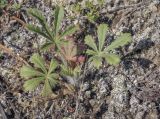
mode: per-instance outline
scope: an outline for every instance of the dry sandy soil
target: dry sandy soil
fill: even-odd
[[[23,65],[23,61],[18,59],[17,54],[22,57],[27,61],[33,52],[38,52],[38,44],[42,43],[45,39],[26,30],[21,22],[16,20],[13,16],[19,17],[24,23],[34,22],[26,13],[26,9],[32,7],[36,7],[42,10],[45,14],[49,23],[54,19],[51,13],[52,8],[55,4],[55,1],[31,0],[25,0],[20,9],[16,11],[8,9],[4,9],[0,18],[0,43],[6,47],[12,49],[12,52],[11,52],[0,47],[1,52],[0,59],[0,119],[58,119],[160,119],[160,0],[108,0],[102,8],[98,11],[100,15],[95,22],[96,24],[105,23],[109,24],[111,29],[114,34],[119,34],[119,32],[130,32],[133,38],[131,44],[124,48],[117,50],[117,52],[122,56],[122,60],[119,66],[115,67],[107,65],[99,70],[90,70],[88,69],[77,79],[79,83],[79,89],[73,94],[62,96],[55,99],[45,99],[37,96],[39,91],[38,89],[34,92],[29,93],[23,91],[23,86],[24,80],[19,77],[19,68]],[[95,24],[88,21],[84,16],[83,12],[79,14],[75,15],[74,20],[70,20],[68,16],[74,16],[74,14],[70,11],[69,6],[78,2],[77,0],[70,0],[63,3],[66,11],[66,17],[63,22],[64,27],[68,25],[68,24],[79,23],[82,30],[75,35],[79,41],[83,43],[85,34],[93,33],[95,29]],[[110,43],[113,39],[112,33],[106,42],[106,45]],[[17,2],[22,2],[22,0],[17,0]]]

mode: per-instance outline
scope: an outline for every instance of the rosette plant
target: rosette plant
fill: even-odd
[[[98,68],[102,65],[102,61],[104,60],[110,64],[112,65],[116,65],[119,64],[120,60],[120,57],[116,54],[111,52],[113,51],[117,48],[121,47],[129,43],[130,41],[131,43],[131,35],[128,33],[122,33],[119,37],[118,35],[117,39],[108,46],[107,47],[106,49],[104,45],[105,43],[106,35],[109,29],[107,25],[105,24],[100,24],[98,27],[97,33],[98,37],[98,45],[97,45],[92,37],[92,36],[89,35],[85,37],[85,44],[90,48],[88,49],[87,49],[86,53],[90,56],[89,61],[90,63],[91,61],[91,65],[97,68]]]
[[[43,86],[42,95],[44,96],[48,96],[52,94],[52,88],[55,87],[58,82],[58,77],[59,77],[57,73],[55,72],[55,68],[56,69],[58,65],[56,61],[52,59],[49,66],[48,67],[46,63],[45,65],[45,62],[43,58],[38,54],[32,54],[34,55],[30,58],[30,62],[33,63],[33,66],[28,65],[27,67],[26,65],[22,67],[20,73],[21,77],[22,77],[26,80],[23,87],[24,87],[25,91],[32,91],[37,88],[40,84],[41,84],[45,85]]]

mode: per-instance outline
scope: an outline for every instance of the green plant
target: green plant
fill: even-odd
[[[97,10],[95,10],[91,9],[90,12],[87,13],[86,16],[89,21],[93,23],[96,21],[99,16],[99,12],[98,14]]]
[[[48,96],[52,94],[52,89],[58,82],[58,75],[55,71],[55,68],[56,70],[58,64],[57,63],[55,60],[51,60],[50,64],[47,68],[47,64],[46,66],[45,62],[42,57],[38,54],[32,54],[34,55],[30,58],[30,62],[34,64],[34,67],[30,66],[23,66],[20,71],[20,73],[21,77],[22,77],[26,79],[31,79],[26,81],[25,80],[24,87],[25,91],[32,91],[36,88],[42,83],[44,84],[43,90],[42,91],[42,95],[44,96]]]
[[[93,2],[94,1],[86,1],[85,3],[86,9],[89,9],[89,12],[87,12],[86,16],[89,21],[93,23],[95,22],[95,21],[99,16],[98,8],[99,6],[98,5],[94,5]]]
[[[3,54],[4,53],[0,52],[0,61],[3,57]]]
[[[84,61],[84,57],[82,56],[78,56],[77,47],[72,39],[70,39],[67,43],[63,45],[61,55],[61,59],[65,61],[63,62],[65,63],[61,64],[61,75],[65,77],[68,76],[66,77],[70,77],[70,79],[72,78],[73,80],[77,78],[80,74],[81,70],[81,63],[82,65]],[[74,82],[76,82],[75,80]]]
[[[6,0],[0,0],[0,16],[4,15],[3,14],[3,9],[8,5],[8,1]]]
[[[28,13],[34,17],[39,21],[40,25],[41,26],[37,26],[32,24],[27,24],[26,27],[31,31],[37,33],[42,36],[46,38],[46,42],[42,47],[43,50],[47,50],[50,48],[54,48],[56,51],[54,56],[56,60],[51,60],[50,64],[46,63],[42,57],[38,54],[33,54],[31,58],[30,57],[30,62],[32,65],[26,65],[21,68],[20,74],[22,78],[28,79],[24,84],[24,89],[27,91],[32,91],[42,84],[45,86],[43,86],[42,95],[44,96],[48,96],[52,93],[52,88],[56,86],[59,83],[58,78],[62,78],[69,80],[70,84],[65,83],[61,85],[65,86],[61,88],[62,93],[67,87],[70,90],[74,86],[78,86],[78,82],[76,79],[80,76],[82,69],[82,65],[85,60],[85,57],[81,55],[77,49],[77,47],[78,47],[74,41],[74,37],[70,35],[74,33],[78,28],[77,26],[70,26],[64,30],[62,32],[61,23],[62,22],[64,15],[64,11],[63,7],[58,7],[57,5],[55,12],[54,22],[52,26],[50,27],[47,23],[46,19],[40,11],[36,9],[30,9],[29,8]],[[89,61],[91,65],[97,68],[98,68],[102,65],[103,61],[105,61],[112,65],[117,65],[120,61],[120,57],[112,52],[114,51],[114,50],[131,42],[131,35],[128,33],[123,33],[113,42],[108,46],[106,47],[104,46],[107,33],[109,29],[107,25],[105,24],[100,24],[98,27],[97,32],[98,40],[97,45],[93,38],[89,35],[85,37],[85,44],[91,49],[87,49],[86,53],[90,56]],[[59,72],[55,72],[57,67]],[[99,0],[102,1],[104,0]]]
[[[101,6],[105,5],[105,0],[97,0],[99,5]]]
[[[86,2],[82,1],[80,3],[80,1],[75,4],[71,5],[71,9],[70,12],[71,10],[74,14],[74,16],[71,17],[75,17],[76,14],[77,17],[77,13],[79,15],[83,13],[85,14],[83,14],[90,22],[95,23],[95,22],[100,15],[98,11],[100,10],[97,10],[102,8],[103,1],[101,0],[99,0],[97,4],[95,5],[93,0],[91,1],[84,1]]]
[[[13,10],[17,11],[21,8],[22,4],[18,3],[14,3],[11,7]]]
[[[6,0],[0,0],[0,9],[3,9],[8,3],[8,1]]]
[[[89,58],[89,62],[91,62],[91,66],[92,65],[97,68],[99,68],[102,64],[103,59],[105,59],[105,61],[112,65],[117,65],[120,61],[120,57],[117,55],[113,53],[110,52],[116,49],[129,43],[130,41],[131,43],[131,35],[128,33],[124,33],[120,35],[122,36],[120,36],[106,48],[104,46],[105,41],[106,37],[106,33],[107,33],[109,28],[108,27],[106,24],[100,24],[98,27],[97,33],[98,37],[98,47],[92,37],[89,35],[85,37],[85,44],[89,46],[92,49],[87,49],[86,53],[92,57]]]
[[[70,26],[66,28],[67,29],[62,32],[61,29],[61,23],[63,19],[64,15],[64,11],[63,7],[61,7],[57,6],[55,12],[55,19],[53,25],[54,26],[49,27],[49,25],[48,25],[46,20],[42,13],[42,12],[38,11],[40,10],[34,9],[30,9],[29,8],[28,13],[31,15],[36,18],[39,22],[41,26],[41,27],[33,25],[34,24],[28,24],[27,27],[30,31],[37,33],[42,36],[46,38],[47,40],[47,41],[42,47],[43,50],[47,50],[53,46],[55,46],[60,52],[61,48],[60,47],[65,43],[64,38],[65,37],[69,35],[74,33],[78,28],[77,26]]]
[[[27,24],[26,27],[31,31],[37,33],[42,36],[46,38],[47,40],[45,44],[42,47],[43,50],[47,50],[52,47],[53,47],[59,52],[55,52],[56,56],[55,56],[59,61],[61,64],[56,63],[57,65],[55,66],[60,66],[61,70],[62,71],[57,74],[60,74],[64,76],[73,76],[73,77],[79,73],[79,68],[78,70],[79,65],[77,63],[77,47],[74,43],[73,39],[71,39],[69,35],[74,33],[78,28],[77,26],[70,26],[66,28],[67,29],[62,32],[61,29],[61,23],[63,19],[64,15],[64,11],[63,7],[58,7],[57,5],[55,12],[55,17],[54,21],[53,26],[49,27],[45,18],[42,13],[39,10],[35,9],[29,9],[28,12],[31,15],[36,18],[39,22],[41,26],[36,26],[31,24]],[[25,90],[31,91],[32,90],[36,87],[43,81],[44,84],[44,89],[42,90],[46,89],[45,87],[49,87],[49,83],[51,82],[51,84],[53,83],[50,77],[51,77],[49,73],[45,70],[44,69],[45,64],[41,67],[37,67],[40,68],[44,67],[43,68],[43,76],[43,80],[35,80],[36,83],[30,85],[31,82],[32,84],[33,79],[25,82],[24,86]],[[33,68],[24,66],[21,70],[21,76],[25,78],[25,73],[28,74],[27,72],[31,72],[29,70],[33,71]],[[42,63],[42,58],[38,55],[38,57],[36,53],[36,56],[34,55],[31,57],[32,64],[33,62],[32,60],[35,56],[37,59],[38,63],[39,62],[41,61],[41,64],[44,64],[44,60]],[[35,79],[42,79],[42,71],[39,76]],[[43,95],[47,93],[43,93],[47,91],[42,91]],[[52,66],[53,61],[52,60],[50,65]],[[50,88],[48,88],[49,91],[47,92],[51,92]],[[39,58],[41,60],[39,61],[38,60]],[[32,78],[32,76],[28,78]],[[56,77],[55,73],[53,76],[55,75]],[[57,80],[52,80],[55,81]]]

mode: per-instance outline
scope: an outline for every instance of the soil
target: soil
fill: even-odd
[[[160,119],[160,0],[110,0],[106,1],[105,6],[98,11],[100,14],[99,18],[95,21],[95,24],[88,21],[82,13],[76,15],[69,10],[69,5],[78,3],[78,0],[70,0],[63,3],[66,11],[66,17],[63,22],[63,27],[65,27],[69,24],[79,23],[81,30],[74,35],[78,40],[78,42],[83,43],[86,34],[95,34],[95,30],[96,24],[107,23],[111,29],[112,33],[106,42],[106,46],[112,42],[113,38],[121,32],[130,32],[133,38],[132,43],[125,47],[115,51],[122,56],[122,62],[116,67],[106,64],[101,69],[97,70],[87,68],[88,64],[85,65],[86,68],[81,76],[76,79],[80,88],[78,88],[75,92],[68,95],[59,96],[57,99],[46,99],[39,96],[39,88],[34,92],[23,92],[23,86],[24,80],[19,75],[19,69],[30,57],[32,53],[39,52],[39,47],[45,40],[45,39],[37,35],[26,30],[24,25],[21,21],[17,21],[13,16],[20,19],[25,23],[33,23],[37,24],[37,21],[28,16],[26,10],[31,7],[35,7],[42,10],[45,14],[49,23],[54,19],[52,15],[53,6],[55,5],[54,0],[52,2],[40,0],[29,0],[27,1],[17,0],[17,3],[23,2],[20,9],[16,11],[11,9],[3,9],[3,14],[0,18],[0,43],[11,50],[5,50],[0,45],[0,50],[3,49],[0,53],[0,119],[32,119],[30,118],[39,119]],[[74,20],[69,19],[69,15],[76,16]]]

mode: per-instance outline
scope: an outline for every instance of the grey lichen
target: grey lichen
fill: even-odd
[[[127,78],[122,75],[119,75],[117,76],[113,79],[113,85],[112,83],[113,90],[111,91],[111,95],[109,105],[108,111],[105,118],[108,119],[117,119],[119,116],[119,118],[122,117],[120,118],[125,119],[125,115],[124,117],[123,114],[128,113],[127,110],[129,106],[129,95],[126,85],[125,81],[126,79]]]

